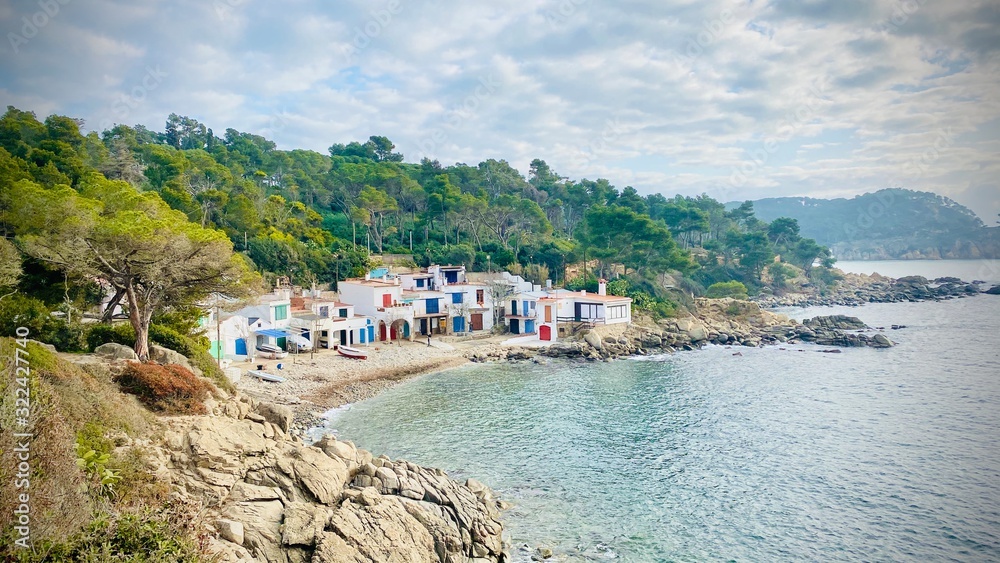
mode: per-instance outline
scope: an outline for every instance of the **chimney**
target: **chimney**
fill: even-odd
[[[365,281],[369,281],[371,279],[371,275],[369,271],[368,273],[365,274]]]
[[[605,296],[607,293],[607,280],[601,278],[598,283],[598,295]]]
[[[585,289],[584,290],[580,290],[580,295],[585,296],[587,295],[587,293]]]
[[[552,288],[552,280],[550,279],[546,279],[545,284],[546,290],[551,290]]]
[[[541,290],[541,286],[537,284],[533,284],[532,287],[532,291],[537,292]]]

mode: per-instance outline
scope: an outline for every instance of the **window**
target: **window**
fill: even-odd
[[[437,298],[426,299],[426,313],[431,314],[435,314],[439,313],[439,299]]]
[[[327,306],[321,306],[319,309],[319,316],[325,318],[329,317],[329,307]]]
[[[275,306],[274,311],[274,320],[283,320],[288,318],[288,305],[278,305],[280,306]]]
[[[422,278],[418,278],[414,281],[416,281],[416,287],[421,288],[425,287],[425,280]]]
[[[476,291],[476,299],[477,303],[481,305],[482,304],[484,303],[484,290],[480,289]]]
[[[348,309],[346,308],[341,308],[338,313],[340,318],[347,318],[348,316]]]
[[[457,283],[458,281],[458,271],[446,271],[445,276],[446,282],[450,284]]]
[[[598,318],[598,310],[599,306],[597,304],[579,303],[575,303],[575,320],[578,321],[594,319]]]
[[[452,299],[452,303],[455,304],[459,304],[463,303],[464,299],[464,294],[462,293],[453,293],[452,295],[451,293]]]
[[[628,317],[628,305],[616,305],[607,307],[607,319],[623,319]]]

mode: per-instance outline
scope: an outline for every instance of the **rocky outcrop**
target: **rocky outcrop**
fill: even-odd
[[[180,353],[165,347],[157,345],[150,345],[149,350],[150,360],[164,365],[171,364],[180,365],[199,376],[203,375],[202,371],[191,364],[187,357]]]
[[[893,343],[882,334],[869,335],[855,331],[872,330],[858,319],[841,315],[808,319],[801,325],[785,316],[762,309],[758,303],[730,298],[718,299],[698,298],[695,304],[696,315],[659,321],[656,327],[631,325],[620,338],[606,338],[598,343],[590,332],[581,332],[576,340],[562,341],[541,349],[539,353],[547,357],[601,360],[627,356],[670,353],[678,349],[689,350],[708,344],[753,347],[801,340],[822,345],[851,347],[864,346],[879,348],[891,347]],[[494,358],[486,357],[478,361],[487,361]]]
[[[1000,295],[1000,285],[996,285],[985,291],[984,293],[991,295]]]
[[[463,484],[449,478],[445,472],[382,456],[377,458],[347,442],[328,436],[309,446],[287,435],[290,419],[282,407],[242,397],[212,404],[212,416],[170,418],[159,454],[157,478],[170,483],[176,496],[203,504],[207,513],[206,522],[210,524],[210,548],[223,561],[262,561],[282,563],[316,562],[394,562],[430,561],[487,563],[506,560],[498,502],[488,488],[471,479]]]
[[[843,274],[843,279],[834,286],[819,291],[814,288],[809,292],[783,294],[779,296],[767,294],[757,296],[751,299],[766,308],[794,306],[857,306],[868,303],[938,301],[975,295],[981,292],[978,282],[968,283],[953,277],[936,278],[932,282],[921,276],[910,276],[894,279],[878,275]]]
[[[138,357],[132,348],[121,344],[113,343],[107,343],[99,346],[94,350],[95,354],[111,360],[129,360],[138,361]]]

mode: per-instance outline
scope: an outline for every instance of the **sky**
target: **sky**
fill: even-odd
[[[221,135],[227,127],[266,136],[282,149],[307,148],[326,153],[329,146],[384,134],[411,163],[426,158],[474,165],[489,158],[504,159],[527,175],[530,160],[540,158],[569,179],[606,178],[620,188],[631,185],[641,193],[708,195],[726,201],[785,196],[844,197],[892,186],[940,193],[972,208],[990,226],[1000,212],[1000,1],[978,0],[495,0],[489,3],[394,0],[343,1],[185,0],[0,0],[0,102],[44,116],[54,113],[83,119],[87,130],[102,130],[115,123],[140,124],[161,132],[169,113],[191,116]]]

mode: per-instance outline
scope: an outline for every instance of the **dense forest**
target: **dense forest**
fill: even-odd
[[[987,226],[968,208],[950,199],[933,193],[892,188],[864,194],[849,199],[773,198],[754,201],[756,214],[763,219],[785,217],[797,219],[802,225],[802,234],[830,247],[839,259],[857,259],[958,258],[971,259],[1000,257],[1000,228]],[[727,204],[734,209],[739,202]]]
[[[55,114],[40,122],[34,114],[9,107],[0,122],[0,223],[4,231],[2,284],[71,319],[98,301],[109,283],[124,303],[140,302],[132,321],[150,323],[193,306],[198,297],[256,275],[272,284],[279,276],[298,284],[336,287],[337,280],[364,274],[382,254],[410,254],[416,264],[447,263],[466,265],[470,270],[507,269],[539,284],[548,279],[570,288],[595,287],[597,276],[615,279],[614,290],[634,296],[637,305],[661,316],[673,313],[684,295],[701,295],[714,284],[741,292],[781,287],[792,279],[831,282],[830,251],[802,235],[795,219],[759,220],[750,201],[729,210],[713,198],[638,194],[632,186],[619,189],[603,179],[570,180],[539,159],[532,161],[527,179],[503,159],[445,166],[430,159],[408,164],[386,136],[332,145],[326,155],[308,150],[277,150],[274,141],[228,128],[222,136],[192,118],[170,114],[163,132],[122,125],[84,135],[81,121]],[[143,275],[124,276],[123,271],[146,267],[146,284],[154,261],[157,276],[183,277],[205,267],[213,273],[192,287],[140,287]],[[113,265],[107,255],[119,256],[128,267]],[[133,259],[145,251],[147,261]]]

